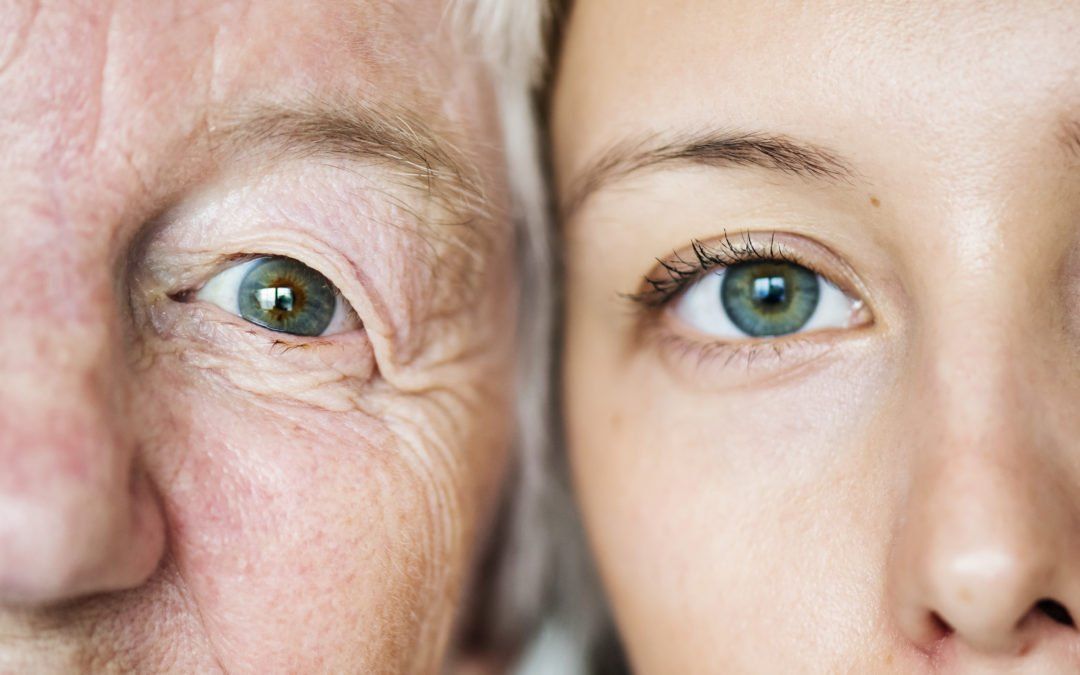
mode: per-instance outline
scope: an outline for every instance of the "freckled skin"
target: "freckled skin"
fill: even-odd
[[[0,1],[0,29],[18,38],[0,48],[0,277],[4,305],[0,362],[0,672],[439,672],[447,657],[476,550],[484,536],[507,455],[514,306],[505,200],[491,99],[478,61],[452,42],[441,1],[201,2],[39,3]],[[431,212],[381,169],[317,160],[231,159],[213,154],[204,139],[220,111],[254,101],[284,103],[343,95],[370,105],[403,108],[448,131],[480,172],[494,217],[481,223],[486,243],[470,260],[476,281],[447,305],[438,268],[416,262],[444,245],[426,241],[414,214]],[[265,331],[206,303],[176,301],[169,294],[206,281],[224,256],[255,253],[292,256],[326,275],[356,310],[364,330],[305,341]]]
[[[635,673],[1070,673],[1080,671],[1080,635],[1059,610],[1080,617],[1080,244],[1080,157],[1064,138],[1063,123],[1080,115],[1080,6],[1070,2],[978,3],[797,3],[577,0],[569,20],[553,93],[551,130],[556,183],[564,200],[585,168],[623,138],[714,129],[787,136],[831,151],[854,169],[851,181],[831,182],[751,168],[664,165],[601,188],[564,224],[567,304],[563,390],[574,479],[590,542]],[[638,292],[659,258],[725,234],[791,235],[804,255],[818,271],[853,281],[873,324],[738,352],[685,346],[694,336],[670,315],[633,312],[618,294]]]

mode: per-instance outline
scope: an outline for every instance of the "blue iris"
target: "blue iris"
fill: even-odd
[[[334,287],[326,277],[296,260],[285,257],[268,257],[255,262],[239,284],[239,314],[246,320],[274,331],[309,337],[323,334],[333,319],[337,301],[337,294]]]
[[[795,263],[771,260],[740,263],[725,269],[720,291],[721,301],[726,314],[737,327],[750,336],[759,337],[779,336],[796,332],[807,324],[817,307],[820,295],[820,282],[817,274]]]

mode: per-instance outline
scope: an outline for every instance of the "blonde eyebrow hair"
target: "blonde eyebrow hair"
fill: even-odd
[[[425,190],[430,196],[439,200],[455,220],[470,221],[491,215],[491,205],[480,173],[474,162],[447,134],[441,133],[416,114],[402,110],[384,110],[360,103],[310,101],[297,104],[256,104],[223,114],[210,129],[210,143],[215,155],[235,155],[264,158],[268,162],[319,157],[333,157],[381,165],[407,185]]]

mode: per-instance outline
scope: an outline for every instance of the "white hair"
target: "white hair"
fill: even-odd
[[[496,639],[515,641],[531,634],[533,644],[518,673],[549,672],[555,663],[559,673],[585,672],[584,655],[604,622],[603,605],[587,559],[579,522],[568,484],[551,383],[558,376],[554,366],[557,308],[551,210],[543,168],[536,95],[547,70],[547,31],[553,0],[457,0],[453,12],[480,44],[481,52],[492,68],[498,100],[517,237],[521,288],[519,330],[518,464],[509,488],[498,557],[491,588]]]

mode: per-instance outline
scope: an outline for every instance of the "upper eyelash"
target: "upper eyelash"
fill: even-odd
[[[725,229],[718,247],[711,247],[696,239],[691,241],[691,249],[697,261],[688,262],[676,251],[668,260],[656,259],[664,276],[657,278],[646,276],[643,280],[644,290],[623,296],[632,301],[649,309],[662,306],[711,269],[727,267],[740,263],[767,260],[791,262],[809,268],[787,249],[776,242],[776,232],[771,232],[767,245],[755,245],[750,233],[744,232],[741,240],[734,240]]]

